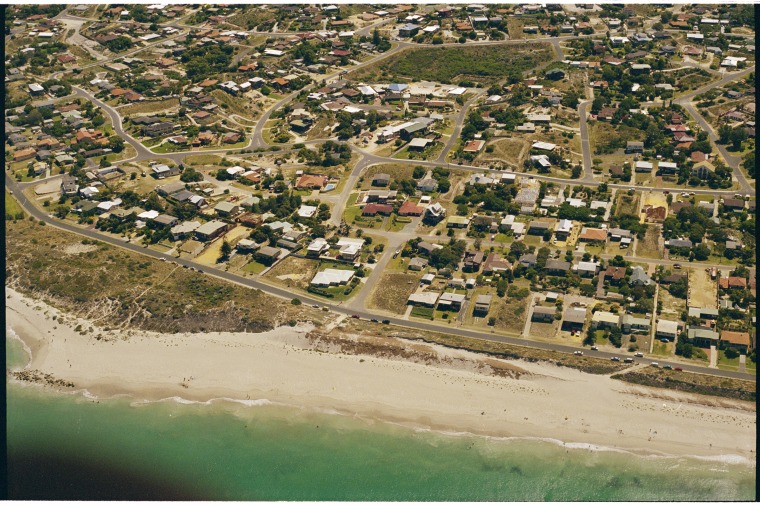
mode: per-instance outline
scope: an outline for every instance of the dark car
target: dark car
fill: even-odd
[[[350,317],[352,318],[358,319],[361,317],[357,314],[355,314]]]
[[[390,320],[386,319],[381,321],[383,322],[381,323],[386,324],[390,324]]]
[[[370,321],[374,323],[378,323],[378,320],[374,318],[370,320]]]

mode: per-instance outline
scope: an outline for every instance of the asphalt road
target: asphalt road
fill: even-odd
[[[30,215],[54,227],[157,259],[164,259],[218,278],[289,300],[293,298],[294,294],[285,289],[227,272],[213,267],[203,266],[189,260],[174,257],[94,231],[56,220],[40,210],[25,197],[20,186],[6,173],[5,178],[6,187],[10,189],[21,205]],[[524,339],[477,331],[422,322],[405,320],[395,317],[389,317],[361,309],[351,309],[319,300],[306,295],[297,294],[302,303],[325,307],[334,312],[366,319],[389,320],[391,325],[397,326],[504,343],[541,349],[572,353],[581,348],[559,344],[528,341]],[[754,381],[755,377],[749,374],[731,371],[718,370],[670,361],[665,362],[658,358],[659,364],[671,363],[679,366],[687,371],[719,376],[750,380]],[[624,356],[625,353],[584,350],[585,355],[601,358],[610,358],[614,356]],[[642,359],[645,363],[651,359]]]

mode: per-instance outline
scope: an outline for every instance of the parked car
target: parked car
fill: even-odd
[[[598,346],[594,346],[596,345],[592,346],[591,345],[591,350],[597,351],[598,350]]]
[[[672,365],[666,364],[662,367],[665,369],[671,370],[674,368],[671,366]]]
[[[620,360],[620,358],[616,356],[615,356],[611,358],[611,361],[619,362]]]
[[[633,355],[636,357],[642,357],[644,356],[642,352],[638,352]]]
[[[684,370],[680,367],[674,367],[674,370],[677,371],[682,371]]]
[[[681,269],[681,265],[677,263],[673,265],[673,268],[676,269]]]
[[[629,357],[628,357],[624,359],[624,362],[627,363],[634,363],[633,358]]]
[[[358,319],[360,319],[360,316],[357,314],[355,314],[351,316],[351,318]]]
[[[386,319],[381,321],[383,322],[381,323],[386,324],[390,324],[390,320]]]
[[[378,323],[378,320],[374,318],[370,320],[370,321],[374,323]]]
[[[575,351],[574,354],[575,355],[581,356],[583,355],[583,351]]]
[[[312,307],[314,308],[318,308],[321,307],[317,304],[313,304]]]
[[[659,366],[658,362],[653,362],[652,361],[651,366],[655,367],[659,367]]]

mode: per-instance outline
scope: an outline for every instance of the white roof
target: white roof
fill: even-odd
[[[409,144],[410,147],[421,147],[423,148],[432,141],[431,139],[417,138],[413,138]]]
[[[355,244],[361,247],[364,243],[364,240],[360,238],[353,238],[341,237],[336,244],[337,244],[337,246],[342,248],[344,246],[350,244]]]
[[[448,92],[451,95],[462,95],[466,92],[466,88],[460,87],[458,87],[453,89]]]
[[[439,299],[439,302],[459,302],[459,303],[463,302],[466,298],[465,294],[452,293],[448,292],[442,294]]]
[[[573,224],[571,220],[563,219],[561,219],[558,224],[556,230],[558,232],[570,232],[572,228]]]
[[[656,329],[657,333],[662,332],[666,333],[677,334],[678,332],[679,323],[675,321],[663,320],[662,319],[658,321]]]
[[[137,217],[143,219],[151,220],[154,219],[159,216],[159,212],[154,210],[150,210],[139,214]]]
[[[422,292],[420,293],[414,293],[409,296],[408,300],[409,302],[420,303],[428,305],[434,305],[438,301],[439,295],[437,292]]]
[[[539,141],[533,143],[531,147],[535,149],[545,150],[549,151],[553,151],[556,147],[556,145],[551,143]]]
[[[280,50],[270,49],[265,49],[264,54],[267,56],[281,56],[285,53],[284,52]]]
[[[312,285],[319,285],[342,284],[346,283],[351,280],[354,274],[354,270],[328,269],[317,273],[314,277],[311,282]]]
[[[299,217],[305,218],[309,218],[313,216],[316,212],[318,207],[314,206],[303,205],[299,208],[298,213]]]
[[[598,311],[593,314],[592,319],[593,322],[605,322],[618,324],[620,320],[620,316],[616,314],[610,312],[602,311]]]
[[[310,251],[322,251],[328,244],[328,242],[323,238],[320,237],[315,239],[308,245],[307,250]]]
[[[651,169],[654,167],[653,166],[652,162],[642,161],[637,161],[635,165],[635,167],[640,168],[646,168]]]
[[[598,263],[594,262],[582,261],[577,264],[577,270],[588,271],[594,271],[599,267]]]

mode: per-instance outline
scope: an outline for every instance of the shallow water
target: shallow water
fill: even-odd
[[[640,457],[628,453],[565,447],[559,442],[434,433],[336,414],[307,412],[301,408],[271,405],[265,401],[237,402],[183,403],[172,400],[147,403],[125,398],[98,400],[82,394],[59,394],[41,388],[11,383],[8,390],[8,431],[9,489],[13,499],[122,499],[311,500],[500,500],[504,501],[561,500],[752,500],[755,496],[755,468],[745,464],[677,457]],[[6,343],[9,358],[22,365],[26,360],[22,348]]]

